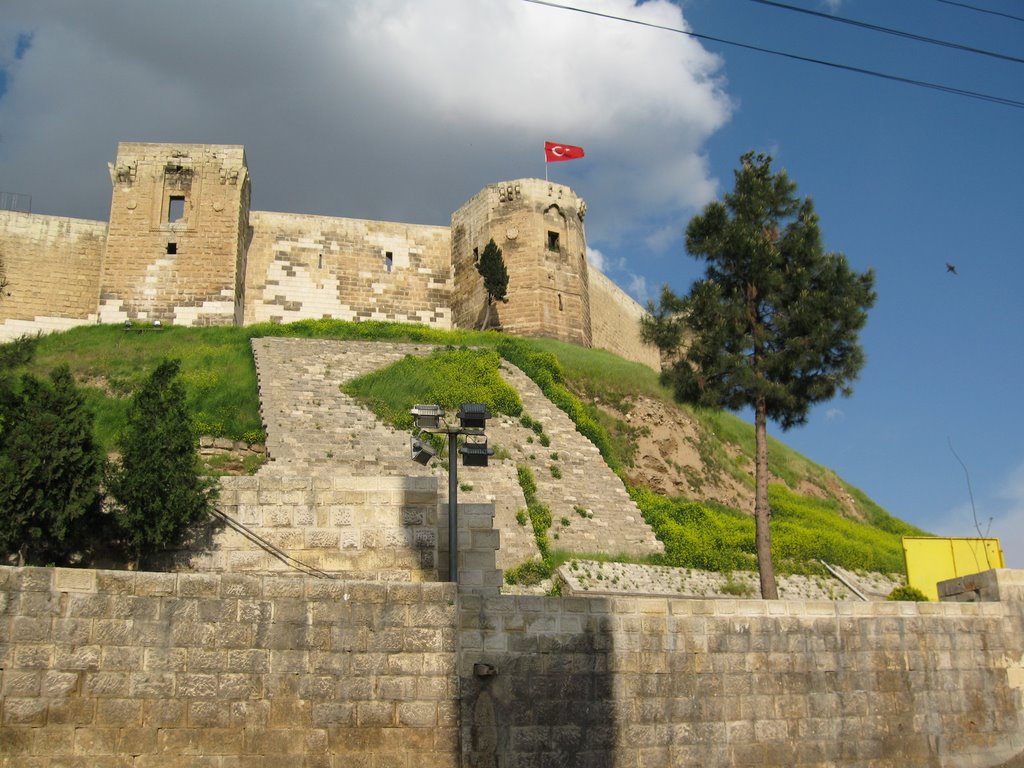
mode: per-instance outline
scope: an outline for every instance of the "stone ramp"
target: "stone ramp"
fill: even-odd
[[[578,431],[570,418],[544,395],[540,389],[527,375],[506,361],[502,361],[503,376],[520,394],[525,414],[542,425],[543,431],[550,439],[550,446],[542,446],[537,435],[517,421],[510,427],[503,423],[499,429],[491,430],[494,441],[511,446],[514,462],[530,466],[536,480],[538,498],[551,509],[553,520],[548,539],[554,549],[564,549],[578,554],[599,553],[614,555],[644,556],[664,552],[663,547],[628,494],[621,479],[609,468],[594,445]]]
[[[438,463],[425,467],[409,459],[409,435],[379,421],[374,414],[340,391],[339,384],[393,363],[407,355],[428,355],[436,349],[434,345],[379,342],[357,342],[268,337],[252,340],[259,384],[262,415],[267,434],[268,461],[258,475],[328,476],[337,484],[339,476],[436,476],[441,503],[447,505],[447,470]],[[493,503],[495,507],[495,528],[501,532],[501,548],[498,554],[498,567],[504,569],[539,556],[531,531],[516,524],[516,512],[526,506],[513,462],[492,460],[487,468],[460,468],[460,503]]]
[[[375,343],[267,337],[252,340],[259,385],[262,415],[267,435],[268,461],[259,474],[271,473],[349,475],[430,475],[430,470],[409,460],[409,434],[395,431],[339,389],[340,384],[395,362],[408,354],[427,355],[435,348],[429,345]]]
[[[330,487],[338,489],[345,476],[435,476],[440,504],[447,504],[448,471],[436,461],[426,468],[409,459],[409,433],[396,431],[339,390],[341,383],[390,364],[407,355],[428,355],[436,349],[433,345],[378,342],[355,342],[268,337],[253,340],[269,459],[257,475],[312,479],[313,486],[330,477]],[[576,430],[570,419],[548,400],[525,374],[503,361],[503,376],[519,391],[527,414],[541,422],[552,444],[542,448],[537,435],[514,418],[498,415],[488,423],[489,443],[499,452],[487,468],[459,468],[459,504],[492,503],[495,508],[494,527],[501,533],[498,568],[506,569],[538,556],[531,526],[518,523],[516,514],[527,506],[517,479],[517,465],[530,466],[537,480],[539,499],[552,509],[553,524],[548,536],[553,547],[580,553],[623,553],[640,556],[663,551],[626,492],[621,480],[607,467],[596,448]],[[557,466],[562,478],[555,478],[549,468]]]

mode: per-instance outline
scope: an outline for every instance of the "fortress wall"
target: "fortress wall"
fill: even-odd
[[[119,143],[117,158],[110,168],[112,191],[109,227],[100,294],[100,317],[102,322],[120,322],[126,319],[159,320],[181,325],[232,325],[236,314],[239,260],[246,237],[250,187],[243,146],[223,145]]]
[[[467,765],[702,766],[892,766],[1010,766],[1024,759],[1024,614],[1021,603],[934,604],[636,598],[477,597],[464,595],[460,601],[461,735]]]
[[[101,266],[107,230],[104,222],[22,213],[0,210],[0,262],[10,283],[0,300],[0,343],[27,333],[60,330],[96,321]]]
[[[182,574],[1,567],[0,572],[0,762],[6,768],[104,765],[149,768],[180,766],[399,766],[403,768],[454,768],[457,764],[458,679],[455,674],[454,585],[360,582],[285,576]]]
[[[295,575],[183,574],[2,567],[0,571],[0,763],[7,768],[54,768],[66,765],[280,765],[439,767],[573,765],[613,768],[667,766],[1010,766],[1024,758],[1024,623],[1021,603],[897,603],[508,596],[488,587],[352,581],[316,579]],[[465,561],[471,583],[482,573],[493,536],[473,544],[480,561]]]
[[[302,319],[380,320],[420,323],[444,329],[452,328],[451,290],[450,228],[444,227],[256,211],[250,213],[252,236],[246,259],[245,324],[266,321],[289,322]]]
[[[640,320],[646,313],[641,306],[600,271],[591,266],[589,270],[590,305],[593,346],[611,351],[620,356],[648,366],[656,371],[660,371],[660,358],[657,348],[643,343],[640,337]]]

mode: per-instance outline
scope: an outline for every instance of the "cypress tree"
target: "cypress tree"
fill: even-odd
[[[136,393],[129,408],[126,427],[119,437],[120,463],[111,473],[108,484],[109,491],[115,500],[115,515],[125,544],[136,561],[151,553],[180,544],[191,527],[206,520],[215,498],[215,487],[212,480],[199,475],[195,450],[195,438],[186,402],[184,387],[178,378],[179,361],[163,360]]]
[[[62,366],[51,372],[49,385],[28,374],[23,376],[19,393],[7,388],[3,406],[5,427],[0,436],[0,556],[18,555],[19,564],[44,565],[51,563],[66,564],[87,545],[88,533],[96,528],[101,512],[100,488],[105,462],[102,452],[93,439],[93,416],[88,410],[67,366]]]
[[[476,266],[484,281],[484,287],[487,294],[487,301],[484,319],[481,326],[481,330],[487,329],[490,319],[491,307],[496,301],[507,302],[507,291],[509,276],[502,255],[502,251],[496,244],[492,237],[486,245]]]

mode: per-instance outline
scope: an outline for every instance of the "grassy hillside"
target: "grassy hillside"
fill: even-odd
[[[262,439],[255,370],[248,341],[255,336],[275,336],[421,342],[492,349],[524,370],[599,448],[610,465],[621,473],[632,464],[636,436],[642,425],[627,425],[617,414],[626,413],[638,396],[671,404],[671,393],[659,384],[656,372],[608,353],[548,340],[521,340],[493,332],[460,331],[444,332],[422,326],[373,322],[353,323],[321,320],[282,325],[263,324],[241,328],[169,328],[129,332],[118,326],[89,326],[40,338],[28,371],[41,376],[60,363],[68,363],[97,416],[97,438],[110,450],[122,425],[129,395],[163,357],[178,359],[198,433],[257,441]],[[778,480],[771,493],[776,556],[783,571],[802,571],[818,557],[851,568],[892,572],[903,571],[899,535],[922,533],[888,514],[859,491],[777,441],[771,442],[770,469]],[[638,486],[630,492],[666,546],[665,564],[721,570],[753,567],[753,523],[748,510],[732,509],[697,498],[667,499]],[[486,393],[457,392],[465,378],[443,370],[417,367],[417,376],[399,366],[392,375],[377,376],[370,397],[383,417],[400,424],[408,401],[485,400]],[[730,414],[677,406],[701,431],[701,459],[746,483],[753,482],[744,466],[753,455],[753,427]],[[500,409],[514,413],[515,402],[504,402]],[[840,505],[835,489],[839,488],[846,501]]]

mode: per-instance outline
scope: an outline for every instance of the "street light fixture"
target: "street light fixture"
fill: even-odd
[[[410,439],[411,459],[422,465],[425,465],[436,456],[436,451],[428,442],[421,440],[419,436],[413,436]]]
[[[457,551],[457,499],[458,487],[456,454],[462,455],[464,466],[488,467],[488,458],[494,451],[488,447],[485,433],[486,421],[492,417],[484,403],[468,403],[461,405],[458,414],[459,426],[453,426],[444,421],[445,410],[436,404],[416,404],[410,411],[417,429],[423,432],[448,435],[449,516],[449,580],[458,583]],[[437,454],[433,448],[417,435],[410,440],[411,459],[425,465]],[[460,450],[457,445],[457,437],[461,434],[468,438]]]

